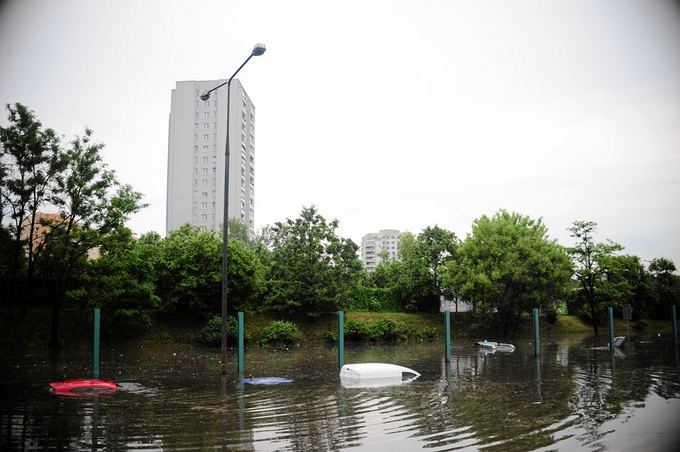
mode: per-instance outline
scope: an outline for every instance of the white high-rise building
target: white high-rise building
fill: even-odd
[[[224,80],[206,81],[179,81],[172,91],[169,126],[166,227],[167,233],[187,223],[204,230],[221,231],[223,220],[227,85],[212,93],[210,99],[206,101],[200,99],[201,94],[224,82]],[[254,236],[254,185],[255,181],[254,158],[254,106],[238,79],[231,82],[230,121],[229,218],[236,218],[246,225],[250,235]]]
[[[377,233],[369,233],[362,238],[361,253],[361,257],[365,267],[369,272],[373,271],[378,264],[383,261],[383,256],[388,260],[393,260],[397,258],[398,247],[400,238],[402,234],[400,231],[388,229],[386,230],[381,230]]]

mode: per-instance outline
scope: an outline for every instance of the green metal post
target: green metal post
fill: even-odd
[[[100,308],[94,308],[94,327],[93,350],[93,378],[98,380],[100,371]]]
[[[674,305],[671,306],[672,322],[672,329],[674,344],[678,346],[678,329],[677,325],[676,306]]]
[[[534,308],[533,311],[534,336],[534,347],[535,355],[538,356],[540,352],[540,335],[539,314],[539,310],[536,308]]]
[[[610,352],[614,352],[614,327],[613,310],[612,306],[607,308],[608,318],[608,328],[609,344]]]
[[[344,364],[344,311],[337,311],[338,319],[338,367],[341,368]]]
[[[244,369],[245,365],[244,361],[244,337],[245,333],[244,328],[244,312],[237,312],[238,324],[238,373],[241,377],[244,373]]]
[[[450,311],[447,309],[444,314],[445,324],[445,349],[446,363],[450,362],[451,356],[451,336],[450,315]]]

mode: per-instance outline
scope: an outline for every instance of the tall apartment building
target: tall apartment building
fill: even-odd
[[[362,238],[361,253],[361,258],[367,271],[371,272],[382,261],[384,256],[389,260],[393,260],[397,258],[397,254],[399,242],[402,233],[397,230],[386,229],[388,230],[381,230],[377,233],[369,233]]]
[[[204,101],[199,98],[201,94],[224,82],[224,80],[204,81],[178,81],[171,94],[171,109],[169,123],[166,227],[167,234],[187,223],[204,230],[221,231],[223,221],[227,91],[226,85],[211,94],[210,100]],[[250,235],[254,235],[254,182],[255,176],[254,157],[254,106],[240,82],[235,79],[231,82],[230,121],[229,218],[236,218],[246,225]]]

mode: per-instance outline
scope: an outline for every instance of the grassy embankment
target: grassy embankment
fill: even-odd
[[[194,319],[158,317],[154,321],[153,326],[140,334],[136,331],[112,331],[103,324],[102,331],[103,345],[125,341],[177,342],[190,343],[197,342],[203,322]],[[0,338],[1,347],[17,347],[30,349],[47,347],[49,337],[49,312],[45,310],[30,310],[24,319],[4,317],[0,322],[3,333]],[[386,319],[405,327],[411,340],[443,340],[443,314],[372,312],[346,312],[345,325],[355,320],[368,325],[381,319]],[[91,347],[92,324],[91,315],[84,315],[80,312],[66,310],[61,317],[60,340],[65,348],[73,347],[85,350]],[[337,316],[332,314],[313,319],[305,318],[292,319],[299,327],[302,333],[301,342],[325,342],[337,334]],[[584,336],[592,334],[592,327],[575,316],[560,316],[554,325],[541,320],[541,338],[548,341],[554,336],[572,334]],[[508,339],[493,331],[482,331],[473,329],[468,315],[452,313],[452,334],[454,338],[467,338],[471,339],[483,337],[493,340]],[[246,329],[252,343],[256,343],[261,331],[272,321],[281,317],[271,314],[246,314]],[[670,330],[670,321],[650,321],[642,335],[668,334]],[[526,316],[519,328],[517,337],[530,337],[532,333],[532,321]],[[615,319],[615,330],[617,335],[626,335],[626,321]],[[641,335],[633,327],[632,321],[629,327],[632,335]],[[600,327],[601,336],[607,335],[607,326]]]

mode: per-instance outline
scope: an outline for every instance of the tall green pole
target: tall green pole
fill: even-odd
[[[674,344],[678,346],[678,329],[677,325],[676,306],[674,305],[671,306],[672,324],[672,329]]]
[[[540,334],[539,315],[539,311],[536,307],[533,310],[534,339],[534,347],[535,355],[538,356],[540,352]]]
[[[244,337],[245,333],[244,328],[244,312],[237,312],[238,326],[238,346],[237,344],[238,352],[238,372],[240,378],[244,373],[244,369],[245,365],[244,361]]]
[[[94,308],[94,326],[93,349],[93,378],[98,380],[100,371],[100,308]]]
[[[610,352],[614,352],[614,327],[613,310],[612,306],[607,308],[608,320],[608,328],[609,344]]]
[[[451,335],[450,316],[450,312],[448,308],[444,313],[445,325],[445,351],[446,363],[450,362],[451,356]]]
[[[341,368],[344,364],[344,311],[337,311],[338,325],[338,367]]]

